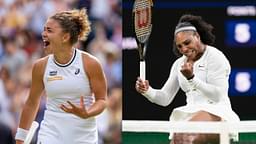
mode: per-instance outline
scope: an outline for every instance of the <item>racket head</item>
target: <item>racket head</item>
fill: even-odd
[[[136,37],[140,44],[141,43],[146,43],[151,33],[152,27],[151,21],[152,13],[152,9],[151,9],[153,5],[152,0],[135,0],[133,7],[134,27],[136,36]]]

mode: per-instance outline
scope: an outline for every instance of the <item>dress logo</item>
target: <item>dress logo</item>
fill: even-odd
[[[49,74],[50,76],[54,76],[57,75],[57,71],[50,71]]]
[[[57,71],[50,71],[49,73],[49,77],[47,79],[48,83],[50,81],[60,80],[63,80],[63,77],[62,76],[58,76],[57,73]]]
[[[205,71],[206,69],[206,68],[205,64],[199,64],[198,67],[199,70]]]
[[[75,76],[76,75],[80,73],[80,68],[77,68],[75,72]]]
[[[57,80],[61,80],[65,79],[61,76],[49,76],[47,79],[48,82]]]

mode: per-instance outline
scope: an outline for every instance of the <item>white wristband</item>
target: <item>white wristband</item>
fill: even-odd
[[[25,129],[19,128],[18,127],[17,132],[15,136],[15,140],[18,140],[25,141],[25,140],[27,136],[29,131]]]

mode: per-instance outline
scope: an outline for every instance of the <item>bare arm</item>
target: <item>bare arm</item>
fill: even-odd
[[[106,79],[104,73],[100,64],[96,58],[86,53],[84,54],[83,55],[83,63],[87,74],[89,79],[91,88],[96,100],[94,104],[88,109],[85,108],[84,103],[83,97],[81,95],[80,101],[80,105],[75,105],[69,101],[66,102],[69,104],[69,106],[67,106],[63,104],[61,104],[60,108],[64,111],[68,113],[72,113],[82,118],[87,118],[98,115],[99,114],[105,109],[106,105],[107,88]]]
[[[32,74],[32,82],[29,94],[29,96],[26,102],[22,111],[19,127],[20,128],[28,130],[30,127],[32,123],[35,118],[39,107],[41,94],[42,93],[44,89],[43,78],[44,65],[43,64],[42,59],[38,61],[33,65]],[[22,141],[17,140],[17,144]]]
[[[84,65],[89,78],[92,90],[93,94],[94,93],[96,101],[88,110],[88,115],[93,116],[100,114],[105,108],[106,106],[107,87],[107,84],[104,72],[103,71],[102,67],[99,62],[95,57],[87,56],[88,58],[84,61],[85,65]]]

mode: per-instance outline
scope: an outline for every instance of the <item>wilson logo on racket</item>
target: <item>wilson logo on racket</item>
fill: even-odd
[[[137,20],[136,20],[138,28],[141,28],[149,26],[150,22],[149,19],[150,21],[149,17],[150,13],[150,9],[147,7],[144,9],[137,9],[136,13],[135,11],[136,17],[139,19]]]
[[[151,21],[151,14],[152,16],[151,8],[153,4],[152,1],[148,0],[135,0],[134,7],[133,6],[134,20],[135,32],[138,39],[140,43],[145,43],[149,36],[151,32],[151,26],[152,28]]]

